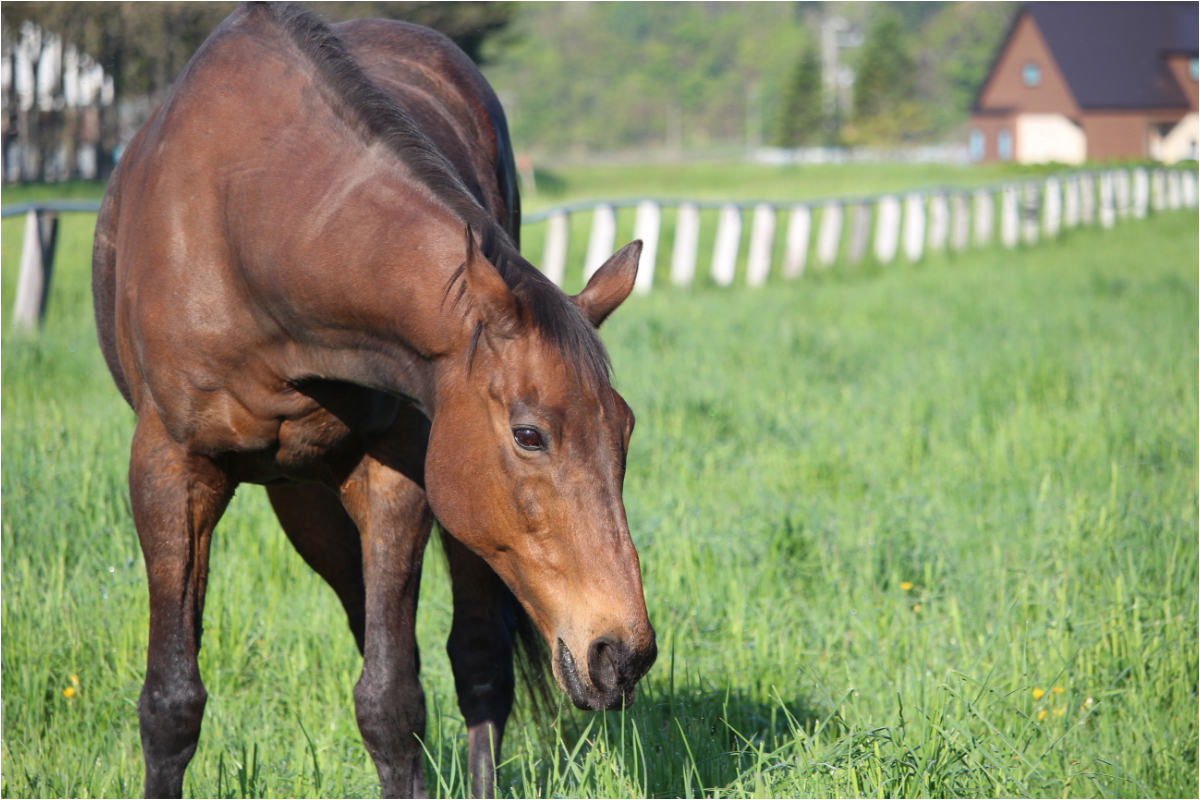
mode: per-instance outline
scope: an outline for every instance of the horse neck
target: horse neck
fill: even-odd
[[[313,174],[308,197],[293,203],[293,208],[306,209],[291,229],[300,233],[283,240],[264,262],[271,265],[262,278],[273,287],[285,287],[286,294],[266,292],[273,302],[270,312],[299,343],[297,367],[317,377],[350,382],[413,398],[431,415],[437,399],[438,362],[461,349],[468,332],[462,301],[455,303],[451,281],[465,258],[465,223],[397,168],[376,163],[344,168],[336,175]]]

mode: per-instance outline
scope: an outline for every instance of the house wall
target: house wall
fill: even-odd
[[[1160,157],[1160,153],[1151,152],[1151,140],[1156,137],[1151,125],[1160,125],[1171,128],[1186,114],[1181,110],[1139,110],[1135,111],[1098,111],[1085,113],[1081,126],[1087,138],[1087,155],[1089,160]]]
[[[1021,114],[1016,117],[1016,143],[1015,160],[1019,163],[1046,163],[1083,164],[1087,157],[1087,143],[1085,135],[1079,126],[1062,114]]]
[[[980,161],[985,162],[992,162],[1000,160],[997,148],[999,131],[1006,128],[1015,139],[1016,129],[1014,115],[1001,113],[1002,114],[973,114],[970,120],[971,129],[979,131],[984,136],[985,148]],[[1014,142],[1014,159],[1015,157],[1015,140]]]
[[[1029,13],[1022,13],[983,90],[978,98],[977,109],[1016,109],[1025,113],[1058,113],[1077,119],[1080,111],[1066,82],[1035,23]],[[1035,64],[1042,74],[1038,86],[1026,86],[1023,75],[1025,64]]]
[[[1200,118],[1196,112],[1191,112],[1172,128],[1164,138],[1162,144],[1162,159],[1165,163],[1170,164],[1187,159],[1197,159],[1200,149],[1198,145],[1200,138]]]

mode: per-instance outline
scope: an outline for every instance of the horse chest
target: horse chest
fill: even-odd
[[[413,414],[410,407],[401,399],[360,387],[330,382],[317,382],[298,389],[306,401],[302,410],[274,422],[272,436],[253,452],[239,453],[231,457],[235,475],[239,481],[268,484],[317,482],[336,486],[362,457],[389,440],[418,442],[422,447],[427,434],[421,424],[423,417]]]

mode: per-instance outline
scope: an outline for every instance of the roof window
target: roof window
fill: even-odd
[[[1036,87],[1040,84],[1041,78],[1041,70],[1036,64],[1029,62],[1024,65],[1022,72],[1023,81],[1027,87]]]

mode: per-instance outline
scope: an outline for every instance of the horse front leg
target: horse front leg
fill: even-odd
[[[354,689],[356,715],[363,741],[377,768],[383,797],[417,797],[425,795],[420,737],[424,737],[426,718],[425,700],[419,677],[419,656],[415,634],[415,625],[422,560],[433,518],[422,488],[403,474],[368,457],[341,487],[342,502],[361,533],[366,598],[362,673]]]
[[[513,704],[514,686],[512,625],[506,605],[508,590],[502,581],[484,561],[447,533],[442,538],[448,561],[453,593],[453,621],[447,648],[453,670],[459,706],[468,729],[468,762],[472,797],[490,798],[495,796],[495,764],[500,752],[505,726]]]
[[[202,615],[207,579],[211,533],[233,494],[234,485],[213,461],[190,453],[168,435],[153,411],[140,417],[133,440],[129,477],[132,510],[147,568],[150,614],[146,677],[138,703],[140,730],[145,766],[145,797],[182,797],[184,774],[198,743],[207,694],[200,675],[197,660],[202,634]]]

